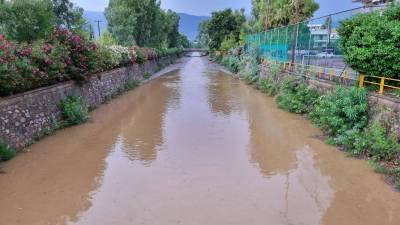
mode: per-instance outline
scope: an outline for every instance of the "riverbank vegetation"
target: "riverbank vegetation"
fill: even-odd
[[[105,14],[109,22],[108,30],[104,31],[99,38],[95,40],[93,28],[84,17],[84,10],[76,5],[70,0],[18,0],[8,1],[0,0],[0,98],[70,80],[83,84],[92,78],[96,78],[98,73],[135,64],[141,64],[164,57],[180,57],[183,53],[183,48],[189,47],[190,43],[186,37],[179,33],[179,15],[171,10],[165,11],[160,8],[160,2],[155,0],[138,1],[116,0],[111,0]],[[60,103],[64,121],[49,129],[44,129],[42,133],[38,135],[37,140],[66,126],[84,123],[88,117],[88,111],[86,107],[78,96],[69,96]],[[9,160],[15,155],[15,151],[0,140],[0,160]],[[140,83],[135,80],[128,80],[123,90],[132,90]],[[146,72],[145,77],[151,76]]]
[[[13,149],[9,147],[9,146],[2,142],[0,142],[0,161],[7,161],[11,159],[16,156],[16,151]]]
[[[322,92],[308,85],[308,81],[300,74],[286,73],[282,63],[270,61],[261,56],[258,49],[253,49],[244,45],[243,38],[247,32],[255,32],[300,22],[312,16],[318,6],[313,0],[302,1],[292,0],[272,1],[272,5],[267,5],[265,0],[253,0],[253,19],[236,24],[235,31],[240,30],[239,35],[235,36],[231,35],[232,29],[221,26],[218,33],[209,27],[213,21],[223,21],[223,18],[216,17],[220,13],[214,13],[210,21],[203,23],[200,27],[201,32],[199,38],[203,43],[207,43],[211,53],[211,59],[223,65],[234,73],[238,73],[241,79],[270,96],[274,96],[279,107],[285,110],[306,116],[318,127],[322,129],[327,138],[327,143],[335,145],[350,155],[368,159],[375,170],[386,175],[389,182],[394,183],[400,191],[400,147],[399,132],[394,123],[382,117],[371,115],[368,99],[369,91],[364,88],[337,86],[334,90]],[[386,11],[359,15],[346,20],[340,25],[339,32],[342,38],[340,43],[347,64],[360,72],[378,75],[387,74],[392,77],[399,77],[396,66],[399,57],[395,45],[399,42],[397,28],[400,23],[399,12],[400,6],[391,7]],[[207,40],[216,35],[220,35],[219,39]],[[215,44],[215,40],[219,40],[219,44]]]
[[[111,1],[107,11],[110,21],[110,32],[104,32],[100,40],[94,40],[93,30],[83,17],[83,10],[68,0],[15,0],[15,1],[0,1],[0,96],[6,96],[65,81],[72,80],[82,83],[88,80],[97,73],[137,63],[141,63],[167,56],[178,56],[182,54],[182,48],[188,45],[188,40],[178,32],[179,24],[179,18],[176,13],[170,11],[164,12],[156,1],[138,1],[142,2],[137,12],[131,7],[122,7],[128,1]],[[131,36],[130,32],[137,34],[136,30],[128,29],[130,27],[139,27],[138,21],[147,24],[139,29],[141,36]],[[125,17],[124,11],[120,12],[121,8],[129,11],[131,17]],[[157,24],[157,29],[151,26],[147,26],[153,19]],[[154,17],[148,18],[149,12],[157,13]]]
[[[66,124],[64,125],[69,126],[81,124],[87,121],[88,117],[88,109],[82,101],[80,97],[78,96],[67,96],[61,103],[61,108],[63,113],[63,117]]]

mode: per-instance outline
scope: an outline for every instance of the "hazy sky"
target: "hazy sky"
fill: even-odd
[[[245,8],[247,13],[250,14],[251,10],[251,0],[162,0],[162,7],[165,9],[171,9],[177,12],[182,12],[195,15],[209,15],[212,11],[219,10],[226,8],[232,8],[236,9]],[[320,10],[316,13],[316,17],[317,16],[325,15],[331,13],[356,7],[359,5],[351,3],[352,0],[317,0],[320,4]],[[75,2],[86,10],[97,11],[103,11],[108,4],[108,0],[72,0]]]

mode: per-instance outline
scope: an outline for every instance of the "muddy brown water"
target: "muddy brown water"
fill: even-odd
[[[314,137],[322,134],[304,118],[279,110],[273,100],[241,82],[221,73],[214,65],[203,58],[190,58],[184,63],[181,69],[158,78],[116,99],[93,112],[89,123],[60,131],[29,148],[29,152],[21,154],[15,159],[1,165],[4,174],[0,174],[0,225],[45,225],[49,224],[98,225],[260,225],[400,225],[400,195],[384,182],[381,176],[372,172],[365,161],[347,158],[344,154]]]

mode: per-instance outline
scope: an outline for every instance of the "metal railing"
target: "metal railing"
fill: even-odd
[[[373,76],[367,76],[363,74],[358,73],[348,69],[329,68],[318,66],[301,64],[288,62],[272,61],[264,60],[263,65],[270,66],[274,64],[278,64],[283,72],[292,75],[297,76],[301,76],[310,79],[322,80],[331,82],[347,86],[354,86],[370,88],[372,92],[373,90],[382,95],[388,92],[396,91],[400,91],[400,79],[389,78],[382,76],[383,77]]]
[[[340,37],[337,31],[341,21],[363,12],[382,9],[381,7],[371,8],[360,7],[312,19],[299,23],[283,27],[276,28],[253,34],[247,35],[246,40],[245,50],[249,52],[254,50],[258,51],[261,57],[270,62],[274,61],[282,64],[287,73],[305,76],[310,78],[327,80],[346,85],[353,85],[363,87],[368,87],[374,91],[377,90],[379,94],[395,90],[400,91],[400,80],[386,77],[369,76],[361,74],[347,66],[340,48]]]

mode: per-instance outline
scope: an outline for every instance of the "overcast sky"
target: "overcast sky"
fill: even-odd
[[[190,14],[195,15],[210,15],[211,11],[220,10],[226,8],[232,8],[236,9],[245,8],[247,13],[250,14],[251,10],[251,0],[162,0],[162,7],[165,9],[171,9],[177,12],[181,12]],[[316,16],[326,15],[327,14],[352,8],[359,6],[350,2],[353,0],[317,0],[320,4],[320,10],[316,14]],[[108,4],[108,0],[72,0],[75,2],[86,10],[95,11],[103,11]]]

